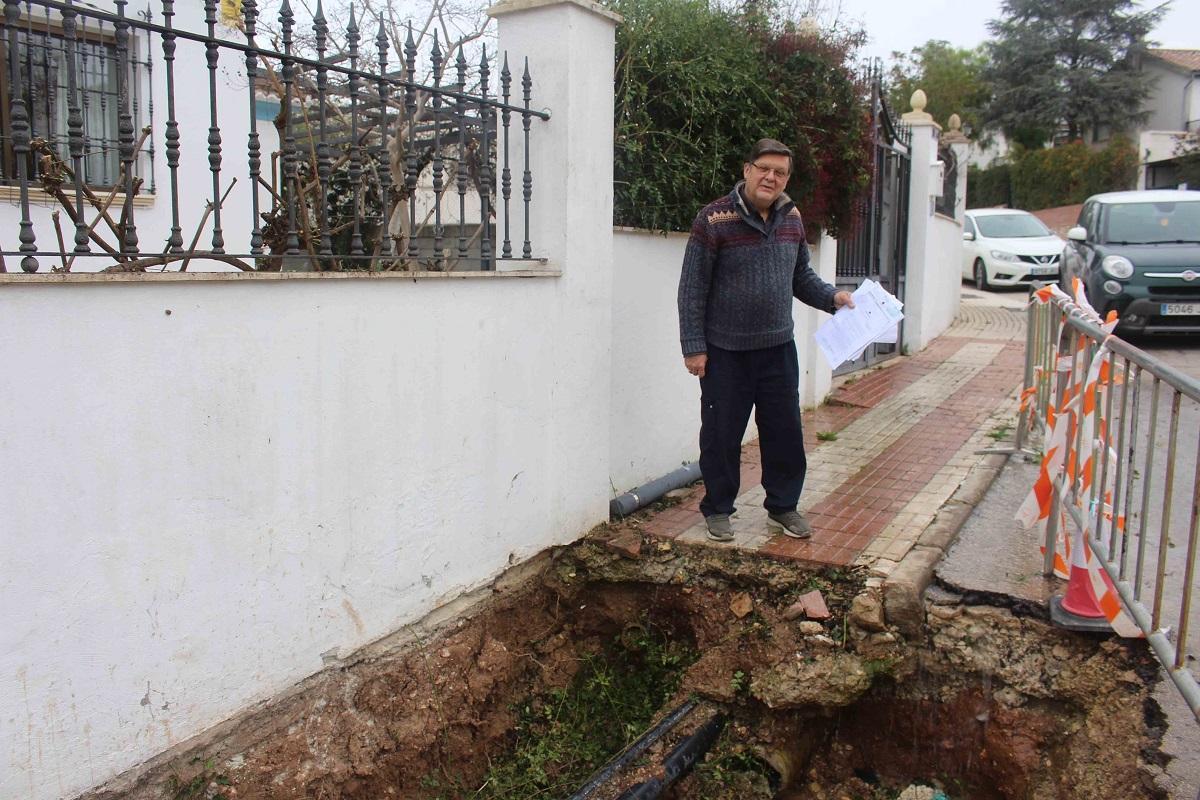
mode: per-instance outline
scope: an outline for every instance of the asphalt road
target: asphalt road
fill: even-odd
[[[1043,579],[1037,537],[1012,522],[1013,510],[1020,505],[1036,476],[1036,465],[1013,458],[973,513],[938,572],[939,578],[954,586],[1006,594],[1042,603],[1051,593],[1063,591],[1059,581]],[[1176,600],[1164,602],[1163,624],[1176,628],[1187,557],[1187,535],[1197,454],[1197,433],[1200,429],[1200,407],[1186,400],[1181,404],[1173,497],[1164,584],[1166,597]],[[1200,727],[1173,685],[1165,676],[1155,694],[1171,721],[1163,749],[1174,757],[1161,781],[1174,800],[1194,800],[1200,791]],[[1164,507],[1161,490],[1165,483],[1165,464],[1169,438],[1169,398],[1163,393],[1155,438],[1155,462],[1150,471],[1153,501],[1142,515],[1139,495],[1135,490],[1130,529],[1136,533],[1139,525],[1145,532],[1143,603],[1152,605],[1154,594],[1153,577]],[[1146,338],[1131,342],[1149,354],[1194,379],[1200,380],[1200,334],[1190,338]],[[963,302],[1019,308],[1027,302],[1024,289],[981,292],[964,283]],[[1193,612],[1188,622],[1188,654],[1200,654],[1200,588],[1193,579]],[[1139,423],[1139,436],[1144,443],[1149,432],[1148,418]],[[1143,382],[1143,411],[1149,408],[1149,379]],[[1199,662],[1189,657],[1194,674]],[[1144,481],[1143,469],[1138,469],[1137,481]]]

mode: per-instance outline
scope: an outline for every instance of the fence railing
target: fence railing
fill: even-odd
[[[532,81],[527,60],[516,76],[504,56],[495,87],[486,49],[472,71],[460,47],[452,65],[434,33],[428,83],[418,82],[418,48],[409,27],[402,54],[389,52],[398,37],[381,18],[365,47],[359,20],[351,13],[336,53],[321,3],[302,32],[287,0],[273,21],[281,50],[263,45],[257,0],[242,0],[237,40],[218,35],[218,0],[203,0],[205,32],[178,29],[174,0],[158,0],[159,13],[126,14],[127,0],[114,0],[112,13],[66,0],[4,0],[3,77],[0,95],[5,184],[20,213],[16,251],[0,247],[0,271],[6,270],[3,256],[19,257],[22,271],[70,271],[85,259],[115,271],[186,268],[195,259],[215,259],[242,270],[401,270],[493,269],[496,261],[533,259],[529,222],[533,190],[530,156],[531,121],[550,114],[532,109]],[[177,96],[180,44],[203,47],[207,96]],[[170,220],[150,247],[139,225],[138,201],[149,190],[167,187]],[[264,153],[261,108],[277,100],[278,150]],[[207,105],[207,130],[184,129],[177,114],[181,102]],[[211,180],[188,179],[180,170],[182,157],[205,152]],[[225,224],[233,210],[252,218],[246,241],[226,242]],[[181,219],[181,193],[207,195],[200,221]],[[45,241],[48,221],[39,218],[36,235],[30,199],[55,205],[52,241]],[[167,174],[156,179],[155,140],[163,141]],[[249,128],[244,144],[232,145],[222,128],[244,129]],[[165,96],[165,120],[155,121],[155,92]],[[236,73],[243,85],[234,87],[221,71]],[[226,205],[240,179],[236,210]],[[11,245],[11,235],[0,230],[0,245]],[[161,83],[155,80],[155,62],[161,60]]]
[[[1193,712],[1200,720],[1200,688],[1188,664],[1193,594],[1196,575],[1200,505],[1200,383],[1102,328],[1083,308],[1061,295],[1031,305],[1027,336],[1026,386],[1030,392],[1016,438],[1020,449],[1031,426],[1051,428],[1056,420],[1066,434],[1059,442],[1041,442],[1046,451],[1061,445],[1059,468],[1044,474],[1050,507],[1046,521],[1045,573],[1055,572],[1055,557],[1062,552],[1060,520],[1085,536],[1088,547],[1108,578],[1127,616],[1143,634]]]

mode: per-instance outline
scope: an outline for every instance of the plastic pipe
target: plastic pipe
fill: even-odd
[[[610,501],[610,516],[617,519],[623,518],[663,496],[668,492],[699,480],[701,476],[698,462],[691,462],[667,474],[635,488],[615,498]]]

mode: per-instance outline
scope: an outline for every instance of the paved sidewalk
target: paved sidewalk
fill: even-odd
[[[797,540],[767,531],[757,441],[743,447],[742,488],[733,522],[735,540],[719,544],[708,539],[698,505],[704,490],[699,486],[683,502],[646,520],[641,530],[657,537],[716,547],[730,547],[813,564],[838,566],[866,564],[879,576],[888,576],[973,468],[986,457],[975,453],[1015,427],[1024,353],[1024,293],[988,297],[964,286],[961,314],[952,327],[917,356],[896,358],[876,369],[846,377],[824,406],[803,414],[809,469],[801,504],[815,531],[810,540]]]

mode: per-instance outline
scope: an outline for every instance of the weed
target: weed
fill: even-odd
[[[987,436],[998,442],[1008,437],[1008,436],[1012,429],[1012,426],[1008,424],[999,424],[986,434]]]
[[[736,695],[742,695],[749,691],[749,679],[745,672],[738,670],[733,673],[730,682],[730,689]]]
[[[176,771],[170,775],[165,783],[165,799],[170,800],[230,800],[220,788],[231,786],[231,781],[223,774],[215,772],[213,760],[196,757],[189,762],[189,766],[200,766],[199,772],[189,779],[183,779]]]
[[[863,667],[869,678],[873,680],[881,676],[886,676],[891,675],[899,660],[895,658],[874,658],[863,661]]]
[[[585,655],[572,685],[528,698],[516,707],[515,742],[510,752],[491,767],[482,786],[465,794],[483,800],[512,800],[560,796],[570,792],[612,756],[644,732],[663,703],[677,691],[685,668],[695,659],[697,653],[667,637],[648,623],[630,627],[613,641],[605,653]]]
[[[747,795],[762,796],[761,791],[767,789],[772,773],[771,768],[755,755],[734,740],[728,728],[705,759],[695,767],[695,780],[701,796],[712,800],[743,797]]]
[[[816,438],[820,441],[826,442],[835,441],[838,439],[838,433],[831,431],[821,431],[816,433]]]

